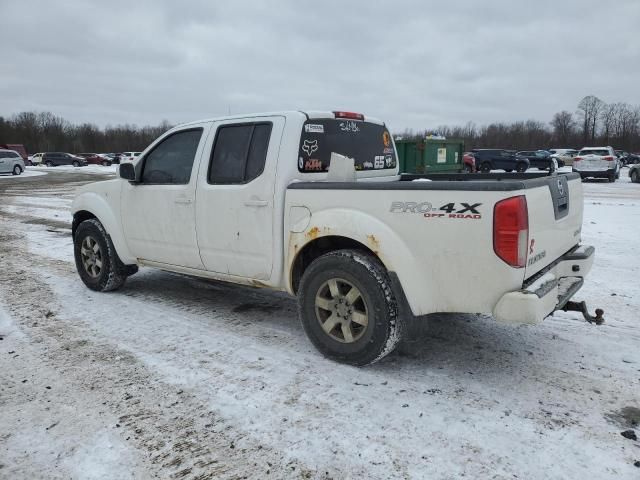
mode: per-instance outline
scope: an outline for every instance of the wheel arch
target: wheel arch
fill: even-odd
[[[72,207],[73,216],[72,227],[72,234],[74,238],[78,226],[84,221],[93,218],[97,219],[103,226],[111,239],[118,255],[125,264],[133,264],[137,263],[137,259],[130,252],[125,239],[119,219],[114,213],[112,208],[102,196],[92,192],[86,192],[75,198]]]
[[[306,229],[301,232],[291,232],[288,244],[285,285],[288,291],[296,295],[304,270],[318,257],[332,251],[343,249],[352,249],[365,252],[380,261],[387,271],[392,281],[398,301],[406,301],[412,312],[417,315],[427,313],[418,305],[433,304],[431,296],[435,290],[432,276],[428,269],[417,268],[412,250],[392,228],[377,218],[357,212],[345,210],[314,213]]]

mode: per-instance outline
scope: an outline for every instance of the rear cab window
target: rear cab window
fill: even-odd
[[[362,120],[355,120],[343,118],[308,119],[304,124],[302,129],[298,155],[298,171],[304,173],[328,172],[331,154],[336,153],[353,159],[356,171],[369,171],[391,169],[395,169],[397,164],[396,154],[391,136],[387,128],[383,125]]]

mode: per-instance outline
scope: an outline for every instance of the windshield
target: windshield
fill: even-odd
[[[359,171],[364,170],[391,169],[396,168],[396,156],[390,134],[385,126],[377,124],[345,119],[319,119],[306,121],[302,130],[299,151],[298,166],[299,172],[324,172],[328,170],[332,153],[343,155],[354,159],[355,168]]]

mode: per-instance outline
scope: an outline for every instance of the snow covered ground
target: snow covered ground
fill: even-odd
[[[26,167],[26,171],[37,172],[51,172],[51,171],[67,173],[102,174],[100,175],[109,174],[113,174],[117,173],[118,165],[114,164],[110,166],[95,165],[91,164],[83,167],[63,166],[49,167],[38,165]]]
[[[295,301],[284,295],[143,269],[118,292],[103,295],[86,289],[75,274],[68,212],[73,191],[81,183],[66,171],[20,183],[0,185],[0,449],[0,478],[412,478],[635,478],[639,473],[640,443],[619,435],[640,420],[640,290],[637,245],[640,235],[640,186],[629,183],[625,168],[620,182],[585,182],[584,242],[597,246],[596,263],[579,297],[605,310],[605,326],[587,325],[577,313],[558,313],[537,327],[497,325],[489,316],[445,315],[432,317],[417,340],[373,367],[360,369],[329,362],[312,349],[296,319]]]
[[[26,177],[30,177],[44,175],[47,173],[42,171],[31,169],[34,167],[26,167],[26,170],[20,175],[14,175],[10,173],[8,174],[0,174],[0,181],[7,180],[14,180]]]

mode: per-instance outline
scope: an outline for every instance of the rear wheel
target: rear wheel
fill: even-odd
[[[339,250],[324,255],[313,261],[305,271],[300,283],[298,294],[299,316],[305,332],[316,348],[328,358],[341,362],[359,366],[370,364],[382,358],[395,349],[402,337],[404,325],[398,315],[397,303],[391,288],[391,282],[383,265],[374,257],[356,250]]]
[[[46,163],[45,161],[45,165],[48,167],[53,167],[53,163],[51,161],[47,161]]]
[[[508,173],[510,173],[514,170],[510,169],[506,169],[504,170]]]
[[[521,162],[518,162],[516,166],[516,170],[518,173],[522,173],[526,171],[527,170],[527,166],[525,163]]]
[[[480,164],[480,171],[483,173],[490,173],[491,169],[491,164],[487,162]]]
[[[615,173],[614,172],[610,172],[608,176],[608,181],[611,183],[615,182],[617,177]]]
[[[105,160],[105,161],[102,162],[102,165],[106,167],[106,166],[110,166],[110,163],[109,162]]]
[[[72,163],[73,166],[76,167],[80,167],[80,163],[79,162],[74,160]]]
[[[23,170],[22,169],[19,165],[15,165],[12,172],[13,175],[16,176],[21,174]]]
[[[638,171],[638,169],[634,169],[630,174],[631,181],[634,183],[640,183],[640,175]]]
[[[93,290],[104,292],[118,289],[124,285],[129,272],[134,270],[123,264],[117,254],[111,239],[102,225],[96,218],[83,221],[76,230],[74,238],[74,252],[76,267],[80,277],[87,287]]]

